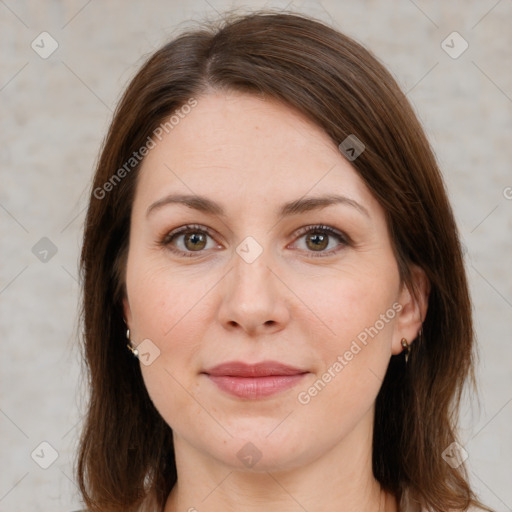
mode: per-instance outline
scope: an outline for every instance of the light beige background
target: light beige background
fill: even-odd
[[[0,85],[2,146],[1,150],[0,207],[1,239],[0,300],[1,304],[0,511],[72,511],[80,506],[73,475],[72,462],[79,432],[83,391],[79,386],[79,356],[76,343],[79,294],[77,263],[88,191],[97,154],[118,97],[147,54],[188,25],[187,20],[200,20],[232,6],[256,8],[266,5],[258,1],[232,4],[218,0],[136,2],[91,0],[31,1],[0,0],[0,34],[2,49]],[[510,268],[512,239],[512,4],[511,0],[455,1],[298,1],[266,3],[276,8],[288,7],[317,17],[351,35],[373,50],[395,75],[419,114],[443,169],[467,253],[466,262],[472,289],[480,349],[479,377],[482,408],[467,406],[463,413],[462,437],[474,486],[484,500],[498,511],[512,511],[512,284]],[[470,44],[462,55],[454,60],[442,49],[441,42],[455,30]],[[56,51],[44,60],[31,47],[32,40],[41,46],[39,34],[45,30],[59,43]],[[51,240],[58,252],[43,263],[31,249],[44,236]],[[47,470],[35,463],[51,463],[51,449],[39,444],[46,440],[59,456]]]

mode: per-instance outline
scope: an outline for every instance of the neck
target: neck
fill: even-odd
[[[288,512],[300,510],[330,512],[394,512],[398,511],[395,496],[385,493],[373,475],[371,461],[372,422],[367,422],[368,428],[356,428],[334,447],[327,447],[322,456],[305,464],[287,470],[240,470],[213,459],[196,450],[180,436],[174,433],[174,439],[178,479],[169,496],[165,508],[165,512],[211,512],[222,510],[229,512]]]

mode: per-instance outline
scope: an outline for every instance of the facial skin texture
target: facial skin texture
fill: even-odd
[[[426,313],[427,287],[422,272],[414,271],[421,293],[417,302],[400,282],[383,210],[329,136],[303,116],[277,101],[237,92],[212,92],[198,98],[198,105],[148,154],[141,167],[132,212],[124,310],[134,346],[149,338],[161,353],[148,367],[140,363],[145,384],[158,411],[173,430],[178,478],[165,507],[167,512],[194,508],[200,511],[310,511],[379,511],[380,487],[370,471],[374,404],[391,356],[402,351],[400,339],[414,340]],[[260,400],[235,398],[218,389],[202,371],[217,364],[233,360],[254,363],[271,359],[309,371],[297,386]],[[359,333],[375,324],[397,302],[403,308],[380,330],[326,386],[305,405],[298,402],[298,394],[313,385],[349,348]],[[341,194],[362,205],[367,214],[348,204],[339,204],[278,219],[277,212],[284,202],[329,194]],[[226,217],[204,213],[183,205],[169,204],[147,211],[152,204],[170,194],[198,194],[222,205]],[[160,243],[168,233],[189,223],[212,229],[204,242],[177,235],[171,245],[193,256],[179,256]],[[300,228],[320,224],[329,226],[351,237],[348,246],[331,234],[327,244],[315,239],[315,234],[297,234]],[[235,250],[250,235],[264,250],[256,260],[248,264]],[[247,467],[236,453],[250,441],[262,456],[253,467]],[[387,495],[386,511],[396,510],[395,499]]]

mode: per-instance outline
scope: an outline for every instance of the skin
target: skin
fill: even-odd
[[[178,479],[166,502],[165,512],[178,511],[357,511],[398,510],[395,498],[382,492],[371,471],[371,456],[374,404],[391,356],[402,351],[400,339],[414,340],[426,313],[428,285],[420,269],[412,269],[419,295],[416,299],[400,281],[383,210],[354,169],[327,135],[298,112],[276,101],[242,93],[214,91],[198,98],[198,105],[147,155],[140,171],[132,212],[124,310],[134,346],[148,338],[161,353],[147,366],[140,362],[145,385],[158,411],[173,430]],[[239,399],[223,392],[201,371],[222,362],[236,360],[251,363],[272,359],[309,371],[297,386],[261,400]],[[351,345],[359,333],[376,323],[396,303],[402,308],[325,386],[306,404],[299,403],[297,395],[313,385]],[[279,219],[276,212],[285,201],[334,193],[343,195],[360,204],[368,214],[349,204],[337,204]],[[208,214],[180,204],[166,204],[147,213],[149,206],[171,193],[204,195],[224,206],[225,217]],[[300,228],[323,223],[351,237],[348,245],[332,234],[320,244],[313,234],[296,234]],[[212,235],[190,241],[182,234],[162,242],[170,232],[189,223],[212,229]],[[247,236],[252,236],[264,251],[249,264],[235,250]],[[262,457],[250,468],[236,454],[250,441]],[[170,247],[187,252],[191,257],[175,254]]]

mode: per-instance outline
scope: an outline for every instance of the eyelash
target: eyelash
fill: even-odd
[[[172,241],[180,235],[199,232],[207,235],[213,238],[213,233],[209,228],[195,224],[193,225],[185,225],[165,235],[159,245],[163,246],[175,253],[181,256],[190,257],[196,257],[194,252],[199,254],[204,251],[183,251],[172,246]],[[325,225],[313,225],[299,229],[295,236],[300,237],[310,233],[326,234],[336,238],[340,241],[342,245],[347,246],[352,244],[350,237],[339,231]],[[324,257],[331,256],[341,250],[339,247],[326,252],[320,251],[315,255],[315,251],[305,251],[311,253],[311,257]]]

